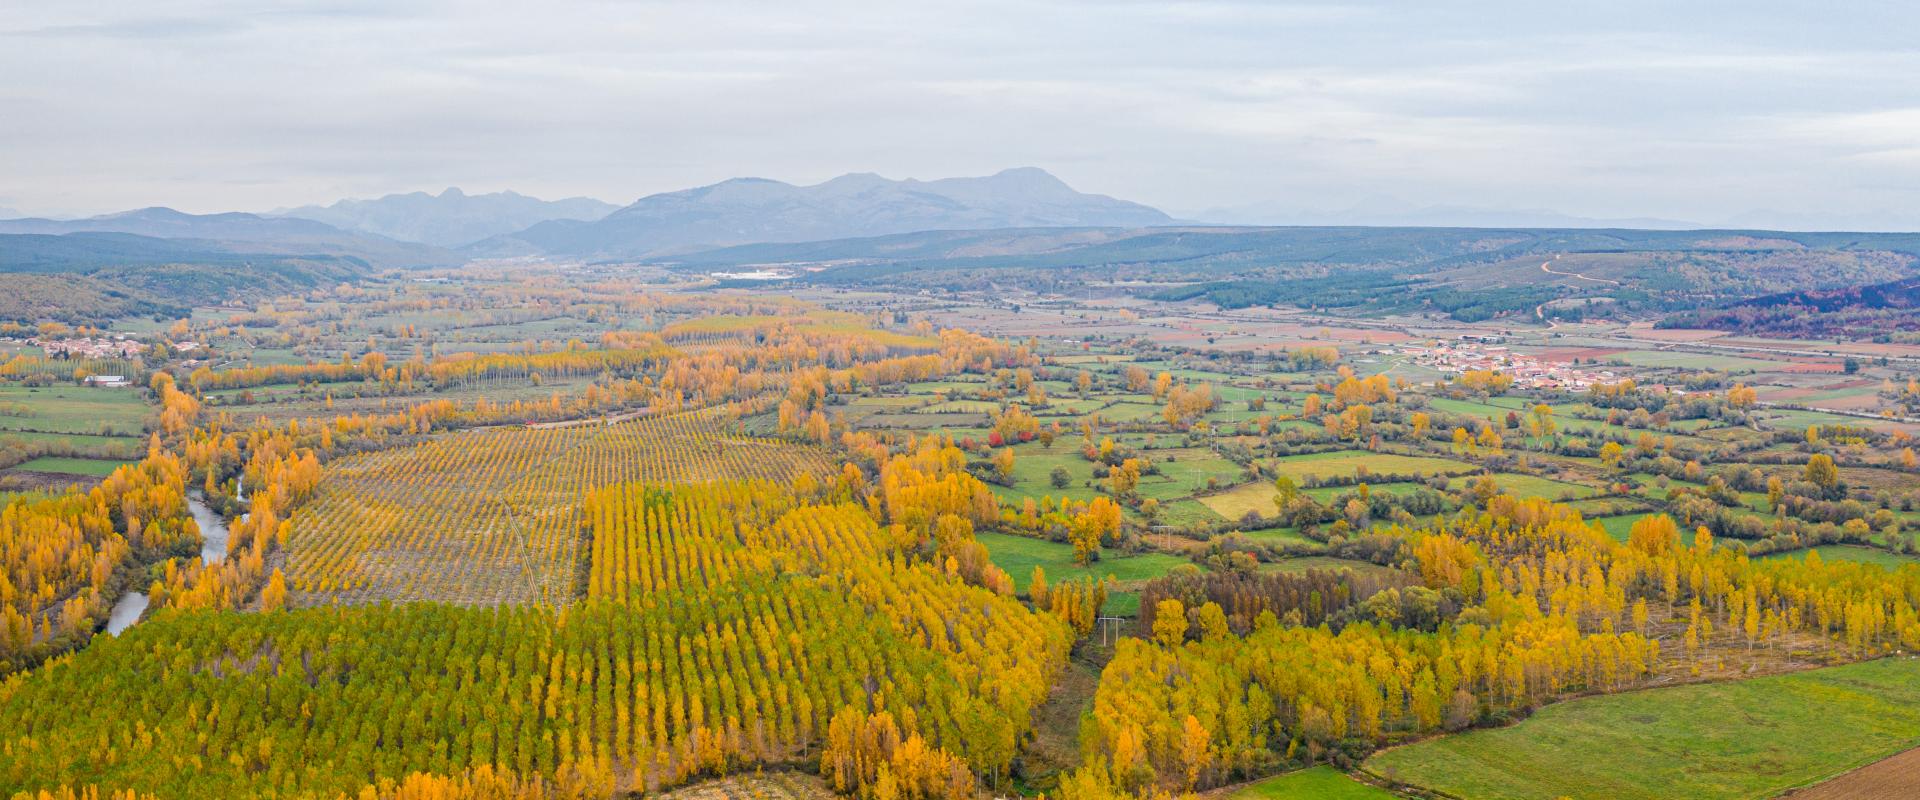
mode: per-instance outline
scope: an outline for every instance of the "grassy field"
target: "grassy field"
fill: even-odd
[[[1191,563],[1179,557],[1162,553],[1123,555],[1109,551],[1100,559],[1086,568],[1074,563],[1072,547],[1067,544],[1001,533],[983,532],[977,534],[977,539],[986,545],[994,563],[1011,575],[1019,592],[1027,589],[1035,565],[1043,568],[1050,584],[1066,579],[1114,577],[1122,590],[1136,589],[1139,584]],[[1137,609],[1137,596],[1129,603],[1117,594],[1109,602],[1108,612],[1125,615]]]
[[[1159,475],[1142,475],[1138,488],[1140,495],[1163,501],[1188,496],[1207,488],[1211,479],[1216,485],[1227,486],[1242,479],[1243,472],[1240,466],[1204,448],[1179,448],[1146,452],[1159,471]]]
[[[1849,561],[1876,564],[1891,570],[1910,564],[1920,563],[1920,559],[1883,550],[1855,545],[1823,545],[1810,549],[1819,553],[1823,561]],[[1784,558],[1803,559],[1809,551],[1803,549],[1768,554],[1760,557],[1764,559],[1779,559]]]
[[[1779,369],[1785,365],[1781,362],[1734,356],[1717,353],[1706,354],[1672,351],[1638,350],[1614,355],[1608,360],[1618,360],[1637,367],[1690,369],[1697,370],[1711,369],[1730,372],[1749,370],[1761,372]]]
[[[1538,497],[1553,500],[1566,499],[1579,499],[1591,496],[1599,491],[1593,487],[1535,476],[1505,473],[1497,473],[1491,476],[1495,484],[1503,491],[1518,497]],[[1457,478],[1450,484],[1450,488],[1458,489],[1478,479],[1470,477]]]
[[[1269,517],[1278,513],[1274,500],[1278,493],[1272,484],[1264,481],[1257,481],[1240,485],[1226,491],[1198,498],[1198,501],[1226,519],[1239,520],[1250,511]]]
[[[1893,658],[1801,673],[1714,684],[1702,684],[1586,698],[1549,706],[1518,725],[1439,738],[1377,753],[1364,764],[1367,772],[1455,796],[1498,800],[1504,798],[1742,798],[1769,797],[1790,788],[1813,783],[1920,743],[1920,659]]]
[[[1028,498],[1038,498],[1043,495],[1086,502],[1102,494],[1099,490],[1086,486],[1087,482],[1093,480],[1093,464],[1081,456],[1076,447],[1064,442],[1056,442],[1052,448],[1046,448],[1036,442],[1015,446],[1014,487],[993,487],[1003,501],[1017,504]],[[1066,488],[1054,488],[1050,482],[1051,472],[1056,468],[1063,468],[1072,480]]]
[[[1486,401],[1480,402],[1440,397],[1435,397],[1428,400],[1428,405],[1432,410],[1484,418],[1491,417],[1502,420],[1507,412],[1512,411],[1524,413],[1532,407],[1522,398],[1490,398]]]
[[[1796,409],[1764,409],[1757,415],[1770,427],[1785,429],[1801,429],[1815,425],[1871,425],[1872,421],[1849,416]]]
[[[78,433],[53,433],[33,431],[0,430],[0,445],[11,442],[26,443],[56,443],[79,448],[122,448],[131,458],[144,453],[146,440],[138,435],[102,435]]]
[[[1161,502],[1160,512],[1153,522],[1157,524],[1187,525],[1219,522],[1222,518],[1213,510],[1196,499],[1187,498]],[[1135,512],[1128,510],[1129,516],[1138,516]]]
[[[1319,766],[1287,773],[1255,782],[1239,788],[1226,795],[1227,800],[1387,800],[1398,796],[1389,792],[1359,781],[1329,766]]]
[[[1623,542],[1628,540],[1632,526],[1639,520],[1652,514],[1629,514],[1619,516],[1607,517],[1587,520],[1591,523],[1598,523],[1614,538]],[[1682,531],[1683,538],[1691,539],[1691,531]]]
[[[139,435],[144,427],[144,421],[150,410],[137,390],[64,386],[32,387],[10,385],[0,387],[0,408],[25,410],[22,414],[0,413],[0,430],[35,431],[60,434],[98,434]]]
[[[96,459],[58,457],[43,457],[30,460],[13,468],[18,470],[105,477],[127,462]]]
[[[1297,480],[1355,475],[1362,466],[1372,474],[1388,475],[1435,474],[1458,474],[1474,471],[1477,467],[1462,462],[1441,458],[1408,456],[1352,450],[1286,457],[1272,461],[1271,465],[1281,473]]]
[[[1202,503],[1225,519],[1239,520],[1249,511],[1254,511],[1265,517],[1270,517],[1278,513],[1274,500],[1278,492],[1271,482],[1257,481],[1238,485],[1228,490],[1197,498],[1198,502]],[[1577,496],[1584,496],[1594,491],[1588,487],[1517,475],[1496,476],[1496,481],[1511,491],[1519,491],[1507,486],[1501,479],[1523,479],[1552,485],[1550,497],[1558,497],[1561,490],[1570,491]],[[1301,490],[1303,494],[1325,504],[1342,494],[1358,490],[1356,486],[1329,486]],[[1369,491],[1395,495],[1409,494],[1420,488],[1420,483],[1385,483],[1381,484],[1369,484]]]

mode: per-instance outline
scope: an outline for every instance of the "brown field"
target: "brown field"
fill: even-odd
[[[819,777],[796,772],[783,770],[770,772],[737,775],[688,786],[655,796],[661,800],[831,800],[836,797]]]
[[[10,469],[0,472],[0,491],[64,491],[69,487],[75,487],[84,492],[102,481],[102,477],[62,473],[46,472],[30,470]]]
[[[1913,475],[1892,470],[1867,467],[1841,467],[1841,476],[1849,485],[1874,489],[1902,489],[1911,487],[1915,479]]]
[[[1651,323],[1637,323],[1628,327],[1628,334],[1640,338],[1679,342],[1696,342],[1723,337],[1729,335],[1723,331],[1700,329],[1657,329],[1652,327]],[[1779,346],[1778,344],[1761,346]]]
[[[1901,798],[1920,797],[1920,748],[1908,750],[1846,773],[1812,787],[1791,792],[1783,796],[1794,800],[1897,800]]]
[[[1796,361],[1784,365],[1777,370],[1781,372],[1803,374],[1844,374],[1844,364],[1836,361]]]

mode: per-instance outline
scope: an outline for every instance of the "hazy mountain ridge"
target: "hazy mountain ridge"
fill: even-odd
[[[576,256],[637,257],[693,252],[743,244],[818,241],[939,230],[1078,227],[1132,228],[1172,224],[1175,220],[1154,208],[1105,196],[1081,193],[1038,168],[1017,168],[984,177],[896,181],[868,173],[845,175],[814,186],[799,186],[762,178],[738,178],[707,186],[648,196],[595,222],[551,221],[476,244],[468,252],[489,255],[537,253]]]
[[[351,255],[289,254],[239,250],[247,244],[200,239],[165,239],[119,232],[78,232],[65,234],[0,234],[0,319],[27,322],[46,320],[95,323],[115,317],[140,315],[184,316],[193,306],[216,304],[238,296],[262,297],[298,292],[324,285],[352,281],[373,271],[367,260]]]
[[[651,259],[693,268],[714,268],[756,264],[827,262],[859,263],[880,271],[933,268],[1080,268],[1107,265],[1167,265],[1185,272],[1234,271],[1292,264],[1412,266],[1435,268],[1535,254],[1582,252],[1646,253],[1672,251],[1756,252],[1803,249],[1890,251],[1920,256],[1920,234],[1809,233],[1743,230],[1666,230],[1579,228],[1465,228],[1328,226],[1273,227],[1185,225],[1126,229],[1053,229],[935,231],[823,241],[751,244]],[[838,269],[819,274],[829,279]]]
[[[393,194],[373,199],[344,199],[327,206],[306,206],[272,212],[278,216],[319,221],[339,228],[441,247],[459,247],[552,220],[594,221],[618,210],[618,206],[585,196],[549,201],[509,191],[470,195],[453,186],[436,195],[420,192]]]
[[[165,257],[176,246],[156,244],[154,240],[194,240],[193,252],[225,254],[267,254],[285,256],[328,256],[360,259],[373,266],[394,267],[442,266],[460,263],[461,257],[441,248],[339,229],[318,221],[235,212],[195,215],[160,206],[75,220],[55,220],[40,218],[0,220],[0,235],[67,236],[77,234],[126,234],[147,240],[122,240],[114,246],[132,260],[150,264],[154,259],[137,257],[143,247]],[[70,247],[42,243],[39,247],[49,253],[77,250],[84,251],[92,243],[77,243]]]

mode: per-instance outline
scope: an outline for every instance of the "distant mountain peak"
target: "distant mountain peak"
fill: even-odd
[[[895,180],[870,172],[848,173],[808,187],[757,177],[735,178],[700,187],[652,194],[591,224],[548,223],[474,246],[472,252],[628,257],[681,253],[749,243],[796,242],[885,235],[933,230],[976,230],[1010,228],[1099,227],[1137,228],[1173,224],[1172,218],[1151,207],[1075,190],[1043,169],[1019,166],[982,177]]]
[[[160,206],[147,207],[100,215],[94,218],[105,220],[143,219],[184,219],[192,216],[168,207]]]
[[[821,188],[829,187],[842,188],[864,189],[894,184],[894,182],[876,173],[870,172],[861,172],[857,173],[848,173],[834,178],[817,185]]]
[[[998,179],[1013,179],[1025,181],[1033,181],[1066,186],[1058,177],[1039,167],[1025,166],[1005,169],[995,173],[992,177]]]
[[[279,215],[323,222],[340,228],[444,247],[456,247],[552,220],[596,220],[615,210],[616,206],[583,196],[549,202],[510,191],[469,195],[458,187],[449,186],[436,195],[421,191],[388,195],[374,199],[344,199],[327,206],[308,206],[280,211]]]

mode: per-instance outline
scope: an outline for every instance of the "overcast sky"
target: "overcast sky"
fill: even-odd
[[[1288,5],[1271,3],[565,2],[34,2],[6,0],[0,17],[0,206],[31,213],[91,213],[160,204],[195,212],[255,210],[457,185],[470,192],[510,189],[545,197],[588,195],[614,202],[748,174],[808,184],[853,170],[924,179],[1039,165],[1079,188],[1149,203],[1181,215],[1222,208],[1279,222],[1345,210],[1437,206],[1561,212],[1590,217],[1920,230],[1920,14],[1911,3],[1590,3],[1443,3]]]

